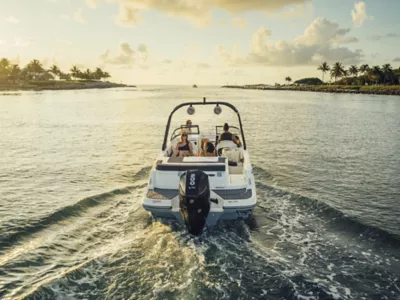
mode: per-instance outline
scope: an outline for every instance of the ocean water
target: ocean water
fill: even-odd
[[[395,96],[341,95],[302,92],[237,90],[212,87],[188,87],[155,86],[126,89],[8,93],[0,95],[0,299],[379,299],[400,299],[400,98]],[[229,101],[239,109],[257,183],[258,205],[249,221],[224,222],[194,238],[173,220],[156,220],[143,210],[140,203],[151,166],[161,147],[168,114],[178,104],[185,101],[201,101],[203,96],[211,100]],[[236,117],[226,108],[220,116],[213,115],[211,109],[199,107],[191,118],[193,122],[211,129],[213,124],[221,125],[225,122],[235,125]],[[172,127],[182,124],[188,117],[184,111],[175,114]]]

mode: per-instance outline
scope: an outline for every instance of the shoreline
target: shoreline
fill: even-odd
[[[136,88],[136,85],[131,85],[115,83],[110,82],[94,81],[90,82],[80,81],[30,81],[32,82],[11,84],[8,83],[3,85],[0,82],[0,92],[7,92],[30,91],[34,91],[57,90],[70,90],[93,89],[105,89],[110,88],[129,87]]]
[[[263,90],[296,91],[311,92],[334,93],[361,94],[380,95],[391,95],[400,96],[400,85],[388,86],[338,86],[320,85],[310,86],[312,85],[304,86],[293,86],[273,87],[260,84],[258,85],[226,85],[221,87],[224,88],[248,89],[257,90]]]

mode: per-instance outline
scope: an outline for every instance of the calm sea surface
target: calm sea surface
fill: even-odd
[[[136,89],[32,92],[0,94],[0,299],[362,299],[400,299],[400,97],[311,93],[303,92],[238,90],[209,87],[144,87]],[[142,208],[140,203],[152,163],[160,150],[168,115],[176,105],[185,101],[201,101],[203,96],[211,100],[229,101],[240,110],[257,183],[258,204],[251,221],[222,223],[197,238],[191,236],[174,221],[154,220]],[[199,107],[191,118],[194,124],[204,124],[200,129],[209,130],[226,122],[235,125],[236,118],[226,107],[220,116],[213,115],[211,108]],[[188,117],[184,111],[175,114],[172,128],[181,125]]]

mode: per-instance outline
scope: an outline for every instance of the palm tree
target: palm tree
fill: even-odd
[[[103,77],[105,79],[112,77],[111,76],[108,72],[104,72]]]
[[[373,66],[371,70],[370,68],[370,73],[375,80],[375,84],[379,84],[377,83],[381,81],[382,74],[383,76],[382,71],[380,67],[376,65],[377,66]]]
[[[61,80],[71,80],[71,75],[67,73],[60,72],[59,77]]]
[[[87,80],[93,79],[92,78],[93,74],[90,69],[86,69],[86,70],[83,74],[83,78]]]
[[[9,68],[10,64],[10,61],[6,58],[2,58],[0,61],[0,69],[5,69]]]
[[[370,69],[368,64],[363,64],[365,65],[361,65],[359,69],[359,72],[363,73],[364,75],[369,72]]]
[[[331,78],[334,77],[336,82],[337,78],[343,77],[346,72],[343,67],[342,63],[338,62],[336,62],[333,66],[330,72]]]
[[[381,71],[383,72],[384,78],[384,83],[388,82],[387,81],[386,79],[392,83],[394,80],[394,75],[393,70],[390,64],[384,64],[382,67]]]
[[[286,76],[285,81],[287,81],[289,85],[292,80],[290,77],[289,77],[287,77]]]
[[[13,65],[12,65],[9,71],[9,76],[11,80],[15,82],[20,76],[21,72],[21,71],[20,67],[16,64],[15,64]]]
[[[93,74],[93,78],[97,80],[101,80],[103,78],[104,74],[104,72],[100,69],[102,68],[96,68],[96,69]]]
[[[34,59],[26,66],[26,70],[27,68],[28,72],[36,73],[43,73],[44,71],[44,69],[40,61],[36,59]]]
[[[78,67],[74,65],[70,70],[71,74],[74,79],[77,79],[79,77],[80,71]]]
[[[326,63],[328,62],[323,62],[318,68],[318,70],[322,71],[322,79],[324,82],[324,74],[330,70],[330,68],[328,64]]]
[[[8,75],[9,70],[10,66],[10,61],[6,58],[2,58],[0,61],[0,77],[7,77]]]
[[[350,66],[349,70],[348,70],[350,74],[356,77],[357,77],[359,71],[356,65],[351,65],[353,66]]]
[[[59,76],[61,74],[61,70],[55,65],[54,65],[48,70],[54,74]]]

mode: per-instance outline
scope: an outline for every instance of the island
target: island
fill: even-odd
[[[349,69],[344,68],[340,62],[336,62],[331,68],[325,61],[317,69],[322,72],[322,80],[316,77],[304,78],[297,80],[292,83],[292,80],[289,76],[285,78],[286,84],[281,84],[275,83],[274,85],[262,84],[240,85],[226,85],[222,88],[233,88],[246,89],[269,90],[298,91],[337,93],[366,94],[387,95],[396,95],[400,96],[400,68],[394,70],[390,64],[385,64],[381,66],[377,66],[369,67],[368,63],[359,67],[355,65],[350,66]],[[328,83],[323,81],[325,73],[330,71],[330,77],[335,80]]]
[[[41,62],[35,59],[28,63],[25,67],[21,68],[18,64],[12,64],[8,58],[2,58],[0,61],[0,91],[11,91],[32,90],[36,91],[47,90],[64,90],[87,89],[117,88],[120,87],[135,87],[137,86],[119,83],[115,83],[105,80],[111,77],[110,73],[103,71],[100,67],[93,70],[87,69],[83,71],[76,66],[72,66],[69,72],[63,72],[58,66],[54,65],[48,69],[44,68]]]

